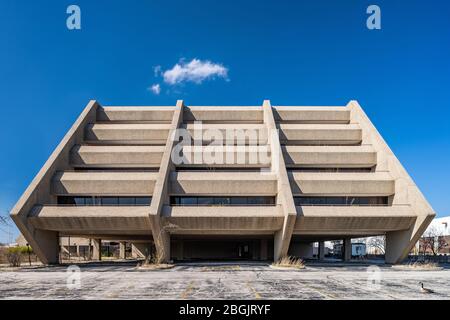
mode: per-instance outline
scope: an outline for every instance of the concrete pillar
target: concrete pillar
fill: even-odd
[[[346,261],[350,261],[351,259],[352,253],[352,249],[351,238],[345,238],[343,241],[343,260]]]
[[[56,232],[38,229],[34,229],[34,232],[32,236],[26,237],[27,241],[30,245],[33,250],[37,255],[40,261],[44,264],[55,264],[59,263],[59,254],[60,250],[59,241],[59,234]]]
[[[268,259],[268,243],[267,239],[261,239],[260,244],[260,260],[262,260],[264,261]]]
[[[324,241],[319,241],[318,246],[318,260],[324,260],[325,254],[325,245]]]
[[[120,242],[119,247],[119,257],[120,259],[124,259],[125,261],[126,257],[126,242]]]
[[[102,260],[101,259],[101,239],[93,239],[92,243],[93,245],[93,250],[92,259],[98,261]]]

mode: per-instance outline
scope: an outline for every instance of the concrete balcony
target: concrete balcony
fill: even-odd
[[[289,177],[293,195],[315,195],[358,196],[389,196],[395,194],[395,183],[391,176],[387,172],[355,173],[325,173],[289,172]]]
[[[355,124],[296,124],[283,123],[279,124],[280,134],[280,139],[281,143],[301,145],[356,145],[361,143],[362,137],[362,131],[359,125]]]
[[[239,167],[262,168],[270,167],[271,157],[270,146],[265,145],[263,146],[182,146],[183,163],[179,166],[217,167]]]
[[[56,206],[34,206],[27,218],[36,229],[51,230],[70,233],[87,234],[93,232],[98,235],[101,234],[151,234],[151,226],[149,218],[149,207],[98,207],[100,206],[86,207]]]
[[[51,191],[53,195],[152,195],[156,179],[158,173],[150,172],[65,172],[59,171],[52,177]]]
[[[304,107],[282,106],[275,106],[274,109],[274,113],[275,121],[279,122],[290,123],[312,123],[345,124],[349,123],[350,119],[350,110],[345,107]]]
[[[97,120],[102,122],[106,121],[125,122],[149,122],[170,123],[172,119],[175,107],[100,107],[97,111]]]
[[[376,166],[377,160],[377,154],[371,146],[289,146],[283,146],[284,157],[287,166],[316,167],[356,167],[363,168]]]
[[[200,106],[201,107],[191,106],[184,109],[183,120],[186,122],[201,121],[207,123],[246,123],[263,123],[263,111],[260,106],[250,107],[243,107],[239,106],[235,107],[231,106],[223,107],[208,106],[210,107]]]
[[[85,132],[85,139],[87,143],[130,144],[165,144],[170,130],[170,124],[131,124],[113,123],[109,124],[97,123],[87,125]]]
[[[282,227],[284,217],[279,207],[276,206],[266,207],[178,207],[164,206],[162,213],[163,218],[178,226],[170,233],[179,234],[230,234],[242,232],[246,234],[257,234],[272,233]]]
[[[342,234],[349,235],[374,235],[392,231],[408,229],[414,222],[417,217],[410,206],[391,206],[387,207],[353,206],[302,206],[297,208],[297,217],[294,229],[294,234],[309,235],[338,235]]]
[[[75,167],[103,167],[101,168],[113,167],[130,168],[135,167],[144,168],[148,167],[152,168],[159,167],[164,151],[164,146],[119,146],[85,145],[81,146],[77,145],[72,149],[70,154],[71,160],[71,165]]]
[[[221,124],[207,123],[200,126],[193,123],[189,123],[182,126],[187,129],[193,140],[197,139],[197,135],[201,134],[202,139],[206,144],[220,139],[224,144],[232,144],[234,143],[258,145],[263,145],[267,144],[268,134],[266,126],[263,124],[257,124],[223,123]],[[231,140],[231,143],[227,143],[226,139]]]
[[[276,176],[272,174],[263,174],[259,172],[172,172],[170,175],[171,194],[207,195],[234,195],[238,196],[263,195],[276,195],[278,190]]]

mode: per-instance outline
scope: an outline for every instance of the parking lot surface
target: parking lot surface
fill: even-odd
[[[419,271],[401,270],[383,265],[376,266],[364,265],[308,265],[302,270],[280,270],[271,268],[268,264],[182,264],[166,270],[138,270],[135,262],[118,264],[87,264],[73,267],[59,266],[0,271],[0,299],[422,299],[450,299],[450,269],[446,268],[436,271]],[[431,289],[435,293],[423,293],[418,282],[423,282],[425,287]]]

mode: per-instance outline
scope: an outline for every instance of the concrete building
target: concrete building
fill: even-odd
[[[264,101],[263,106],[229,107],[185,106],[181,100],[169,107],[105,107],[91,100],[87,106],[13,208],[11,215],[21,232],[44,263],[56,263],[58,259],[58,237],[69,236],[95,239],[93,249],[98,251],[102,240],[129,241],[144,256],[155,251],[162,260],[235,259],[276,260],[286,255],[301,256],[312,253],[312,243],[334,240],[343,240],[346,261],[351,257],[351,239],[377,235],[387,235],[386,262],[398,263],[407,255],[435,215],[433,210],[356,101],[342,107],[271,106],[270,101]]]

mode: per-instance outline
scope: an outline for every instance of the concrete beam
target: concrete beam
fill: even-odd
[[[160,167],[153,192],[152,201],[150,208],[149,216],[151,221],[152,231],[153,237],[157,252],[158,259],[162,262],[166,262],[170,260],[170,236],[168,228],[163,223],[161,216],[162,210],[165,204],[169,204],[169,194],[168,194],[170,179],[169,181],[170,172],[175,168],[171,158],[172,150],[175,144],[176,131],[179,127],[183,120],[183,114],[184,104],[182,100],[178,100],[176,106],[171,123]]]
[[[287,172],[284,158],[280,143],[280,139],[275,121],[273,109],[269,100],[265,100],[263,104],[264,122],[267,127],[269,137],[268,142],[271,148],[271,172],[277,175],[277,189],[278,193],[277,200],[278,201],[277,205],[281,206],[284,217],[283,228],[274,233],[274,260],[276,261],[287,255],[297,215],[297,213],[289,180]]]

